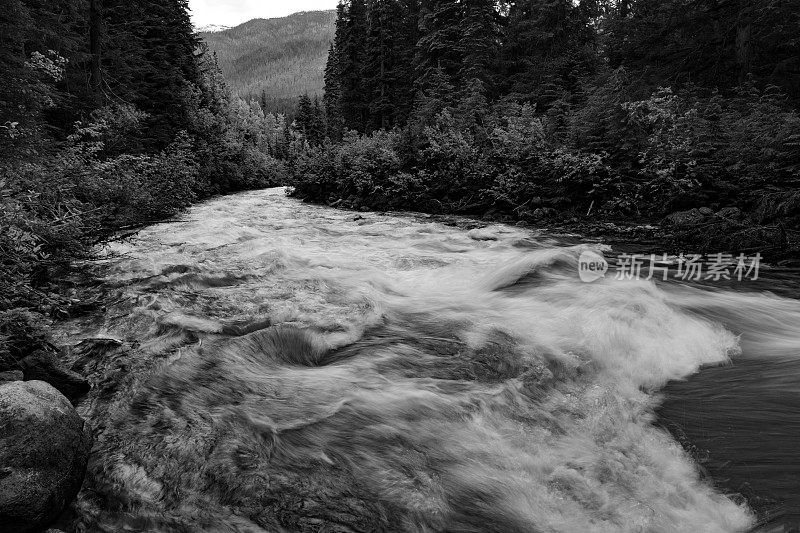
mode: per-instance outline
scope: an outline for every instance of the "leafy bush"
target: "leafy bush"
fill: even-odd
[[[348,134],[340,144],[299,148],[291,177],[298,195],[307,199],[352,207],[367,205],[378,208],[478,214],[490,212],[513,218],[533,218],[539,207],[548,207],[571,218],[593,210],[608,216],[632,215],[653,219],[673,211],[714,204],[739,207],[752,213],[757,223],[780,219],[795,228],[800,212],[796,192],[800,187],[800,118],[774,90],[743,86],[735,97],[725,98],[713,91],[689,87],[676,91],[663,87],[640,99],[641,91],[621,68],[593,85],[583,104],[573,107],[567,101],[541,115],[533,106],[501,101],[490,109],[480,97],[467,98],[456,108],[443,106],[437,114],[411,122],[403,131],[379,131],[370,136]]]
[[[401,171],[400,159],[396,150],[399,135],[389,132],[379,132],[372,136],[360,136],[352,132],[344,136],[344,143],[335,145],[330,143],[303,151],[297,159],[293,174],[294,178],[295,194],[316,201],[351,200],[359,199],[361,203],[368,204],[375,208],[399,207],[393,194],[398,189],[394,179]],[[352,200],[349,205],[354,208]]]

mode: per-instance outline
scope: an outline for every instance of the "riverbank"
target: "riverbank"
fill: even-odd
[[[560,212],[555,209],[548,209],[522,216],[517,213],[492,210],[482,213],[460,214],[454,213],[444,214],[439,211],[423,211],[430,219],[459,227],[469,227],[478,224],[502,223],[549,234],[622,246],[623,251],[648,255],[710,254],[727,253],[735,255],[742,253],[752,255],[760,253],[765,263],[782,268],[800,268],[800,231],[787,229],[783,224],[769,225],[759,224],[748,214],[737,208],[725,208],[715,211],[710,208],[679,211],[660,218],[626,217],[613,217],[606,214],[579,214],[574,211]],[[332,200],[322,205],[352,211],[355,218],[372,211],[368,200],[359,200],[352,196],[347,200]],[[409,213],[419,206],[407,206],[389,210],[377,209],[377,213]],[[290,193],[291,196],[313,203],[317,203],[301,193]]]

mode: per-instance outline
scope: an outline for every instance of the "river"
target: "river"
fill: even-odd
[[[66,323],[59,335],[74,344],[82,338],[117,338],[122,347],[83,355],[74,363],[88,375],[94,389],[78,408],[94,429],[95,443],[84,487],[76,502],[73,527],[82,531],[195,531],[624,532],[749,532],[766,513],[788,517],[797,501],[800,388],[800,302],[763,291],[765,285],[705,286],[607,278],[584,284],[577,275],[577,256],[597,245],[578,244],[512,226],[452,224],[421,215],[362,214],[305,204],[272,189],[218,198],[193,207],[179,219],[145,228],[133,239],[111,245],[100,269],[110,299],[103,313]]]

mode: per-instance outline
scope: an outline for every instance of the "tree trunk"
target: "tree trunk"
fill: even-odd
[[[102,0],[90,0],[89,35],[89,40],[91,60],[90,69],[90,86],[95,99],[99,104],[102,99],[102,85],[101,54],[102,12]]]
[[[739,83],[746,81],[752,69],[752,0],[739,0],[739,10],[737,23],[736,40],[736,62]]]

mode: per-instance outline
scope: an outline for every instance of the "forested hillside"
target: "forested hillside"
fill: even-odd
[[[333,39],[335,17],[335,11],[297,13],[285,18],[265,19],[256,19],[226,31],[200,34],[210,49],[216,53],[220,67],[232,92],[248,99],[257,98],[266,110],[281,113],[293,110],[298,96],[305,94],[322,96],[323,74],[329,46]]]
[[[339,5],[334,45],[325,70],[325,132],[316,131],[309,119],[299,121],[299,130],[312,132],[308,149],[295,167],[296,194],[310,199],[346,205],[488,215],[501,219],[526,221],[620,219],[659,221],[664,217],[711,247],[775,246],[780,249],[796,238],[800,211],[800,43],[800,3],[775,0],[700,0],[689,3],[677,0],[350,0]],[[314,142],[325,135],[332,143]]]

